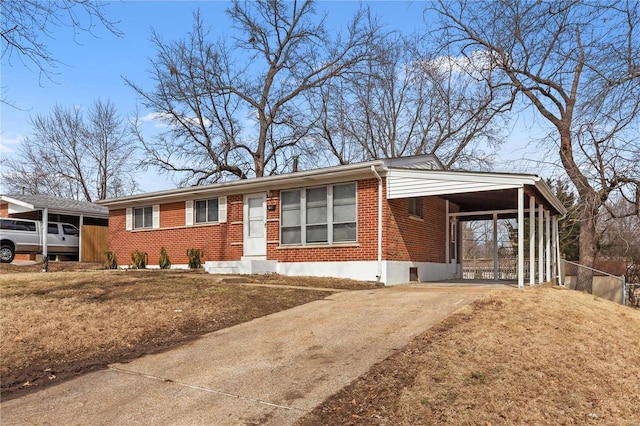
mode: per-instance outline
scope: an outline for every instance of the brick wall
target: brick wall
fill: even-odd
[[[160,205],[160,228],[167,228],[185,226],[186,224],[185,206],[185,202],[176,202],[174,203],[169,203]]]
[[[274,194],[266,203],[276,205],[275,211],[268,212],[268,225],[267,233],[268,237],[267,254],[268,258],[282,262],[327,261],[377,260],[377,189],[378,183],[376,179],[358,181],[357,186],[357,201],[358,207],[357,228],[357,242],[353,243],[336,244],[332,246],[324,245],[311,245],[303,247],[295,247],[279,246],[279,193]]]
[[[446,201],[436,197],[422,197],[422,218],[413,217],[409,215],[409,199],[388,200],[387,234],[385,260],[445,263],[446,215]]]
[[[136,250],[147,252],[149,259],[149,265],[158,265],[160,249],[165,248],[172,264],[185,264],[189,262],[185,252],[191,248],[203,249],[203,256],[202,261],[211,260],[239,260],[242,255],[242,222],[237,223],[237,219],[242,217],[242,196],[233,196],[227,198],[227,222],[219,224],[185,227],[185,203],[168,203],[160,206],[160,220],[161,228],[154,230],[126,231],[126,209],[110,210],[109,215],[109,249],[115,252],[120,265],[129,265],[131,253]]]
[[[204,260],[239,260],[243,253],[243,195],[227,196],[227,222],[213,225],[185,227],[185,202],[163,204],[160,208],[160,230],[125,231],[125,209],[111,210],[109,216],[110,250],[115,252],[121,265],[129,264],[131,253],[136,250],[148,252],[150,266],[158,263],[160,247],[165,247],[172,264],[187,264],[186,250],[190,248],[198,248],[204,251]],[[280,246],[279,201],[280,191],[269,191],[267,199],[267,259],[283,262],[377,260],[378,181],[374,178],[358,181],[357,186],[358,220],[357,242],[332,245],[315,245],[291,247]],[[423,197],[423,219],[417,220],[408,216],[408,199],[386,200],[383,192],[383,259],[388,260],[431,262],[445,263],[445,248],[446,222],[445,201],[436,197]]]

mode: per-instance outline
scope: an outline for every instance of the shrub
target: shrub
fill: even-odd
[[[163,246],[160,250],[160,254],[159,265],[161,269],[169,269],[171,265],[171,263],[167,254],[166,250]]]
[[[105,251],[104,254],[106,258],[104,265],[104,269],[118,269],[118,265],[117,260],[116,253],[112,251]]]
[[[203,255],[203,251],[199,249],[192,248],[187,250],[188,264],[189,268],[194,269],[202,268],[201,267],[201,258]]]
[[[137,250],[131,254],[131,261],[130,268],[137,269],[145,269],[147,263],[148,257],[146,252],[142,252]]]

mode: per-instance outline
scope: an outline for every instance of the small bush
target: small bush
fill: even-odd
[[[167,254],[166,250],[163,246],[160,250],[160,254],[159,265],[161,269],[169,269],[171,265],[171,263]]]
[[[104,265],[104,269],[118,269],[118,265],[117,260],[116,253],[112,251],[105,251],[104,254],[106,258]]]
[[[148,257],[146,252],[142,252],[137,250],[131,254],[131,261],[130,268],[137,269],[145,269],[147,263]]]
[[[194,269],[202,268],[201,267],[201,258],[203,255],[203,251],[199,249],[192,248],[187,250],[188,264],[189,268]]]

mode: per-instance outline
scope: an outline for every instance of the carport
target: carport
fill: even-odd
[[[560,278],[559,268],[560,260],[558,222],[566,213],[564,206],[553,194],[548,185],[537,175],[454,171],[390,168],[387,175],[387,199],[409,198],[427,196],[437,196],[446,200],[447,233],[446,246],[446,263],[450,264],[452,255],[455,257],[459,222],[477,220],[492,220],[494,237],[494,280],[499,278],[497,235],[497,219],[516,219],[517,227],[517,275],[518,287],[523,287],[525,283],[525,239],[524,228],[525,217],[533,225],[529,227],[529,285],[550,281],[555,277]],[[536,260],[539,266],[535,271]]]
[[[80,229],[79,243],[79,261],[102,261],[102,252],[106,250],[106,241],[108,221],[108,209],[89,202],[69,199],[47,195],[20,194],[18,195],[0,195],[0,216],[42,221],[43,241],[47,241],[48,221],[72,223]],[[43,258],[48,255],[47,244],[43,245]]]

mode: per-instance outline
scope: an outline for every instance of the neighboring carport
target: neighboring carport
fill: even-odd
[[[560,277],[558,266],[560,262],[559,250],[558,219],[566,215],[566,210],[561,202],[556,198],[547,184],[539,177],[534,175],[393,168],[389,168],[387,176],[387,199],[392,199],[431,196],[436,196],[447,200],[447,229],[457,226],[457,221],[486,220],[493,220],[494,244],[494,277],[498,278],[498,268],[497,223],[498,219],[516,219],[517,227],[517,272],[518,286],[523,288],[525,276],[524,221],[527,216],[531,224],[538,224],[529,228],[529,285],[552,280],[554,275]],[[446,252],[446,263],[449,264],[451,253],[449,240],[451,233],[447,231]],[[538,259],[538,271],[534,269]]]
[[[20,194],[18,195],[0,195],[0,211],[2,216],[42,221],[43,227],[43,241],[47,242],[48,221],[72,223],[80,229],[79,261],[101,261],[103,253],[107,248],[108,208],[87,202],[46,195]],[[43,247],[43,257],[48,256],[46,243]]]

